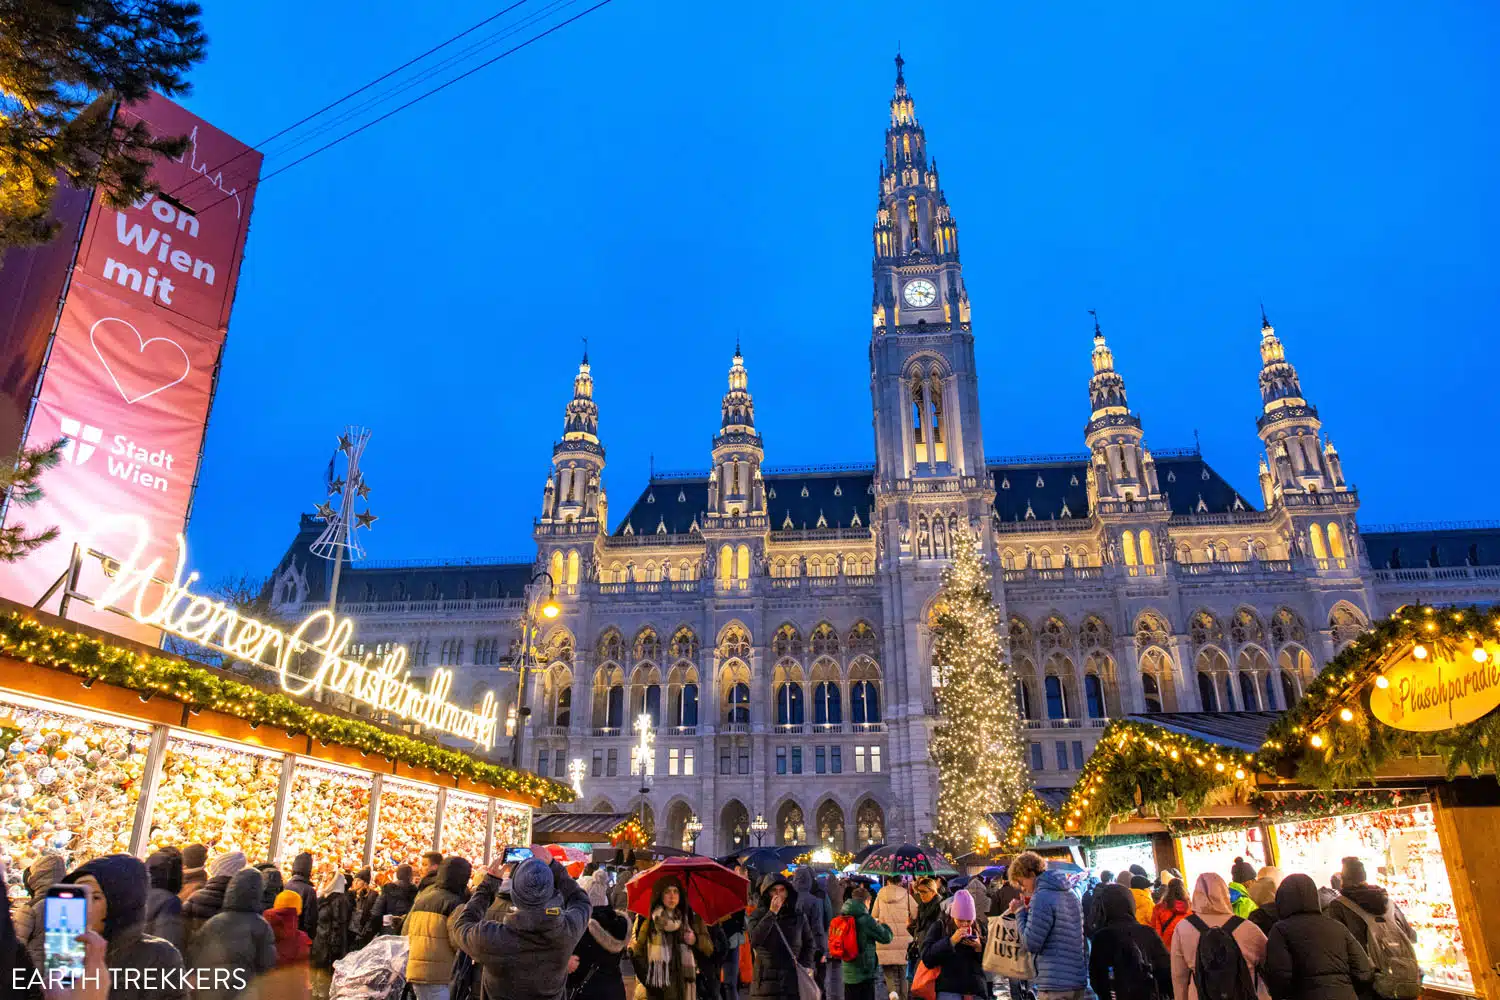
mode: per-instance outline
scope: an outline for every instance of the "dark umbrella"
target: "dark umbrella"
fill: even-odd
[[[1079,874],[1086,870],[1075,863],[1062,861],[1047,861],[1047,870],[1061,872],[1067,874]]]
[[[887,846],[872,852],[860,866],[860,872],[864,874],[920,877],[957,875],[958,871],[949,860],[939,853],[909,844]]]
[[[978,877],[985,879],[999,877],[1006,874],[1006,868],[999,866],[990,866],[980,871]]]
[[[632,878],[627,884],[628,910],[649,917],[653,890],[658,882],[666,878],[675,879],[683,888],[685,905],[709,924],[714,924],[730,913],[744,911],[750,881],[707,857],[670,857]]]
[[[852,861],[855,863],[862,863],[874,852],[883,848],[885,844],[872,844],[864,847],[854,854]]]

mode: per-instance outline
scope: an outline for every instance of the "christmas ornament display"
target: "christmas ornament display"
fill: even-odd
[[[481,797],[450,789],[447,793],[443,813],[442,835],[439,849],[446,855],[456,855],[466,858],[477,867],[483,864],[488,820],[488,802]]]
[[[1246,828],[1181,836],[1177,839],[1181,849],[1183,862],[1182,866],[1187,885],[1193,885],[1198,875],[1208,872],[1218,873],[1228,882],[1231,868],[1236,858],[1242,858],[1257,870],[1269,864],[1259,828]]]
[[[281,758],[174,736],[169,742],[152,809],[152,828],[146,849],[199,843],[208,847],[211,857],[230,850],[240,850],[253,862],[270,858],[270,837],[280,780]]]
[[[402,782],[387,778],[381,789],[374,857],[374,868],[389,869],[404,863],[415,864],[422,853],[432,850],[437,816],[437,790],[431,786]]]
[[[353,871],[363,867],[366,836],[368,830],[372,783],[372,776],[317,766],[299,761],[294,771],[283,829],[280,857],[286,866],[299,852],[308,851],[314,855],[314,883],[319,885],[337,869]]]
[[[18,886],[26,868],[45,852],[61,853],[70,869],[100,855],[129,850],[132,823],[150,735],[144,728],[32,708],[0,701],[0,856],[13,887]]]
[[[510,806],[497,802],[494,832],[494,845],[496,850],[505,845],[518,846],[528,846],[530,842],[531,824],[531,815],[528,809]]]

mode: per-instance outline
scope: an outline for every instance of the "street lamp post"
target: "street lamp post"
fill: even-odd
[[[519,662],[516,700],[509,720],[512,740],[511,757],[512,766],[518,769],[522,768],[522,738],[526,721],[530,711],[526,704],[526,690],[529,663],[535,649],[534,644],[539,628],[534,617],[537,612],[547,620],[555,619],[562,611],[555,599],[556,583],[549,572],[543,570],[533,575],[528,587],[532,595],[540,595],[533,585],[545,577],[548,585],[547,596],[538,602],[530,595],[523,613],[522,624],[522,645]]]
[[[704,828],[702,823],[699,819],[696,814],[693,814],[688,822],[685,826],[685,831],[691,839],[692,845],[692,852],[696,855],[696,847],[698,839]]]
[[[755,818],[751,823],[749,829],[755,835],[757,842],[757,848],[762,845],[763,838],[769,828],[769,824],[765,819],[763,815],[758,813]]]

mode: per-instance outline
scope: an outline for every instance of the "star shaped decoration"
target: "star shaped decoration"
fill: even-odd
[[[357,527],[362,528],[369,528],[378,518],[367,510],[356,514]]]
[[[338,450],[342,451],[347,455],[351,454],[352,448],[352,440],[346,435],[340,435],[338,439]]]
[[[345,480],[339,478],[329,482],[329,492],[331,496],[342,492],[345,485]]]
[[[358,497],[362,500],[368,500],[371,491],[367,484],[361,481],[356,490]]]
[[[314,506],[317,512],[317,516],[326,521],[332,521],[336,515],[332,506],[327,503],[320,503]]]

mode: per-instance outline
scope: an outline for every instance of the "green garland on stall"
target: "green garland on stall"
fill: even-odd
[[[309,708],[284,694],[268,692],[212,669],[165,656],[143,654],[85,634],[48,626],[22,613],[12,612],[0,621],[0,654],[69,672],[90,682],[99,680],[143,693],[145,697],[161,694],[200,710],[208,709],[233,716],[254,726],[267,725],[293,733],[304,733],[326,744],[336,744],[404,763],[483,783],[548,802],[568,802],[576,797],[568,786],[537,775],[480,761],[463,752],[387,731],[368,722],[334,716]]]
[[[1466,768],[1476,775],[1500,767],[1500,711],[1492,711],[1476,721],[1434,733],[1411,732],[1384,725],[1369,710],[1369,689],[1389,658],[1411,644],[1422,643],[1443,655],[1451,655],[1464,646],[1500,635],[1500,609],[1448,608],[1408,605],[1374,625],[1334,658],[1311,683],[1300,701],[1271,728],[1257,761],[1269,773],[1294,773],[1299,780],[1318,788],[1339,787],[1370,779],[1384,764],[1402,756],[1437,755],[1444,760],[1450,780]]]

